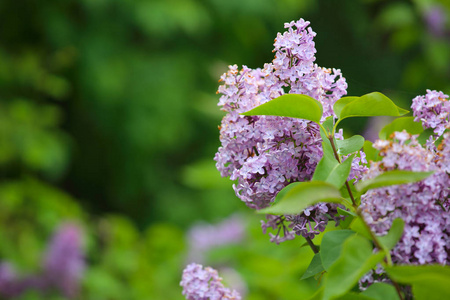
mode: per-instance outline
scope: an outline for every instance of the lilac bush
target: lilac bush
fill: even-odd
[[[391,299],[442,299],[450,295],[450,200],[450,99],[444,92],[427,90],[427,94],[412,99],[413,116],[396,119],[381,130],[379,139],[372,144],[359,135],[344,139],[343,132],[338,126],[343,119],[354,117],[401,116],[408,113],[383,94],[376,92],[357,97],[345,97],[347,85],[339,70],[322,68],[315,64],[314,33],[307,22],[301,20],[285,24],[286,32],[278,34],[274,44],[275,59],[260,69],[251,69],[245,66],[240,71],[235,64],[221,78],[219,106],[227,113],[223,119],[220,128],[221,147],[215,157],[216,165],[222,176],[228,176],[236,182],[233,186],[237,196],[249,207],[267,215],[266,220],[261,222],[264,234],[270,228],[271,241],[279,243],[302,235],[315,255],[302,278],[314,276],[324,278],[313,299],[358,298],[369,299],[376,294]],[[189,299],[238,299],[238,295],[222,285],[216,271],[191,263],[184,271],[182,280],[183,294]],[[322,236],[320,249],[313,238],[322,233],[331,219],[339,229],[327,231]],[[432,133],[423,129],[432,128]]]
[[[335,102],[346,93],[347,83],[339,70],[323,68],[314,63],[316,50],[313,39],[315,35],[308,23],[301,18],[298,22],[285,23],[286,32],[278,34],[274,44],[275,57],[272,63],[265,64],[263,69],[251,69],[245,66],[239,71],[236,65],[230,66],[228,72],[222,75],[220,81],[224,83],[219,87],[220,99],[219,104],[227,114],[223,119],[220,128],[220,138],[222,145],[215,157],[216,165],[222,176],[228,176],[237,182],[233,187],[238,197],[249,207],[255,209],[265,208],[271,204],[278,192],[290,183],[310,180],[317,164],[322,157],[321,138],[318,124],[299,119],[268,116],[244,116],[238,115],[286,93],[306,94],[320,101],[324,108],[323,119],[334,115],[332,107]],[[299,215],[276,217],[268,216],[267,222],[262,222],[264,233],[269,227],[279,231],[276,235],[271,234],[271,240],[277,243],[294,238],[296,234],[312,238],[326,227],[329,215],[336,216],[336,204],[320,204]],[[311,222],[318,224],[312,227]]]

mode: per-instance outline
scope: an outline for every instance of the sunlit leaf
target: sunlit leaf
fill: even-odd
[[[352,162],[355,155],[354,154],[349,157],[342,163],[338,163],[335,158],[330,158],[325,154],[320,161],[317,166],[314,174],[312,180],[316,180],[328,182],[338,188],[339,188],[344,184],[348,177],[350,173],[351,167]]]
[[[364,145],[364,137],[363,137],[359,135],[355,135],[347,139],[341,140],[336,140],[338,149],[338,153],[342,155],[346,155],[360,150]]]
[[[259,115],[265,115],[289,117],[304,119],[319,123],[321,119],[323,110],[321,103],[310,96],[297,94],[285,94],[261,105],[249,111],[241,114],[246,116]]]
[[[337,105],[339,113],[339,119],[341,120],[350,117],[359,117],[382,116],[400,116],[408,112],[400,108],[395,105],[394,102],[384,95],[378,92],[374,92],[358,97],[348,97],[351,99],[347,100],[345,96],[335,103],[335,107]],[[342,106],[345,102],[345,104],[342,108]]]
[[[271,214],[281,214],[292,215],[301,213],[306,208],[314,204],[321,202],[330,202],[339,203],[341,202],[339,190],[334,186],[328,183],[321,181],[310,181],[308,182],[298,182],[290,184],[289,191],[283,194],[282,198],[277,197],[275,204],[269,207],[259,210],[258,213]]]

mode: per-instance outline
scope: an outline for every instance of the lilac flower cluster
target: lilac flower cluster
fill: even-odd
[[[450,109],[450,105],[449,96],[442,92],[427,90],[427,94],[423,96],[418,96],[413,99],[411,107],[412,108],[416,123],[421,121],[424,128],[433,128],[436,135],[440,136],[442,135],[446,127],[449,123]]]
[[[420,182],[386,187],[371,190],[361,197],[361,208],[367,222],[377,234],[384,235],[388,232],[395,218],[402,218],[405,222],[404,234],[399,242],[392,251],[393,262],[403,264],[427,264],[431,263],[450,264],[450,216],[448,212],[450,208],[449,196],[450,192],[450,178],[448,172],[448,162],[450,150],[450,138],[448,134],[439,148],[438,152],[422,147],[414,137],[404,131],[394,133],[394,141],[385,141],[379,140],[374,143],[374,147],[379,150],[382,157],[381,161],[373,163],[365,176],[365,179],[371,178],[385,171],[394,170],[435,171],[432,175]]]
[[[222,283],[222,278],[219,276],[217,271],[209,267],[203,268],[200,264],[191,263],[184,269],[180,285],[184,288],[182,293],[186,298],[188,300],[240,300],[241,296],[235,291],[225,287]]]
[[[7,299],[15,299],[30,290],[38,291],[43,294],[47,294],[55,290],[69,300],[77,296],[80,282],[84,269],[84,262],[81,239],[82,239],[82,233],[78,226],[71,224],[64,224],[59,228],[58,232],[54,235],[45,255],[42,274],[21,276],[16,271],[12,265],[6,262],[0,263],[0,297]]]
[[[221,76],[222,83],[217,92],[222,94],[218,105],[228,114],[223,118],[220,128],[220,139],[222,144],[215,157],[216,165],[222,176],[228,176],[237,182],[233,187],[237,196],[251,208],[260,209],[268,206],[274,199],[277,193],[289,183],[309,180],[322,156],[321,139],[318,126],[312,122],[291,118],[268,116],[244,116],[238,115],[285,93],[306,94],[320,101],[324,108],[323,119],[334,114],[331,106],[346,93],[347,85],[339,70],[322,68],[314,64],[316,51],[313,39],[316,34],[308,27],[309,23],[300,18],[298,22],[285,23],[286,32],[278,34],[274,44],[275,57],[272,63],[265,64],[263,69],[251,69],[245,66],[239,71],[236,65],[230,66],[229,71]],[[336,206],[332,204],[321,204],[314,207],[299,216],[273,217],[268,215],[268,223],[263,223],[263,229],[270,227],[279,229],[278,235],[272,236],[272,241],[278,242],[294,238],[295,234],[312,237],[325,227],[329,215],[335,215]],[[314,228],[310,222],[316,223]],[[290,224],[285,226],[285,220]]]

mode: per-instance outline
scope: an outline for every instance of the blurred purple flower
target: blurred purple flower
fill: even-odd
[[[437,37],[442,37],[445,33],[445,27],[447,19],[447,16],[443,7],[439,5],[434,5],[428,10],[424,13],[424,18],[429,32],[433,35]]]
[[[225,245],[238,243],[244,239],[245,235],[245,225],[243,219],[238,215],[232,215],[232,216],[215,225],[203,223],[197,224],[190,228],[187,234],[189,246],[189,252],[188,256],[190,261],[202,262],[205,252],[213,248],[223,246]]]
[[[60,227],[52,239],[45,255],[43,270],[49,285],[60,290],[62,294],[69,298],[76,296],[78,292],[81,278],[85,268],[84,254],[82,248],[82,231],[77,225],[70,223],[66,223]]]
[[[85,266],[82,247],[82,233],[79,227],[73,224],[68,223],[61,226],[51,240],[44,258],[42,274],[25,274],[21,277],[15,270],[14,266],[7,262],[0,263],[0,297],[7,299],[15,299],[30,290],[38,291],[43,295],[47,294],[50,290],[54,290],[62,294],[67,298],[72,298],[76,296],[79,288],[79,283]]]
[[[0,296],[8,299],[9,298],[16,297],[20,294],[20,290],[18,286],[18,281],[19,279],[14,268],[11,264],[3,261],[0,265]]]

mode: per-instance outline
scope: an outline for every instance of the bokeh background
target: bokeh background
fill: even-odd
[[[374,91],[383,92],[406,109],[415,95],[423,95],[429,88],[450,93],[450,0],[143,0],[0,0],[0,295],[1,299],[183,299],[179,283],[184,265],[193,260],[219,269],[228,284],[241,290],[247,299],[297,299],[311,294],[317,285],[314,279],[299,281],[313,253],[299,239],[276,246],[260,231],[260,219],[234,196],[231,180],[220,178],[213,157],[220,144],[217,127],[223,115],[218,108],[217,81],[230,63],[256,68],[273,59],[273,40],[286,21],[307,19],[316,33],[317,63],[321,66],[341,69],[348,82],[348,94],[357,96]],[[368,132],[381,124],[358,120],[345,124],[347,133]],[[66,242],[76,248],[73,262],[69,263],[71,250],[56,241],[66,229]],[[45,284],[35,278],[47,278],[50,283]],[[51,269],[57,260],[61,270]]]

